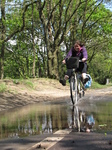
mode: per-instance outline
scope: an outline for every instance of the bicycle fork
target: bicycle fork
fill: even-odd
[[[77,91],[78,93],[77,84],[77,74],[75,72],[75,104],[77,104]]]

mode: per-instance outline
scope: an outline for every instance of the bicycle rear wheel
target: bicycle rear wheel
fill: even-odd
[[[79,98],[84,97],[84,93],[85,94],[82,81],[79,79],[78,82],[78,90]]]
[[[79,90],[79,95],[80,99],[82,97],[84,97],[85,93],[83,84],[81,80],[79,80],[80,87]]]
[[[77,80],[73,75],[70,79],[70,88],[71,100],[74,106],[75,105],[77,104],[77,98],[78,100],[77,95]]]

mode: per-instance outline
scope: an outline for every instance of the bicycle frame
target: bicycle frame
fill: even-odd
[[[82,93],[84,97],[84,90],[83,85],[81,79],[81,77],[79,73],[74,70],[76,69],[73,69],[73,71],[72,75],[70,79],[70,88],[71,98],[73,105],[76,105],[78,102],[79,98],[81,98],[81,93]]]
[[[81,94],[83,90],[83,97],[84,95],[83,85],[80,78],[79,79],[78,74],[80,73],[76,72],[77,67],[78,69],[79,67],[79,63],[83,61],[78,59],[80,58],[76,57],[71,57],[67,59],[66,62],[67,69],[72,69],[72,74],[70,78],[70,88],[71,98],[73,105],[76,105],[78,101],[79,98],[81,98]]]

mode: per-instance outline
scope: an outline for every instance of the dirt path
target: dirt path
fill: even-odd
[[[42,79],[33,79],[33,84],[36,86],[32,88],[30,87],[24,85],[26,84],[16,84],[11,81],[7,80],[4,81],[7,87],[7,92],[0,93],[0,111],[8,110],[8,109],[17,107],[27,105],[33,103],[44,101],[54,100],[58,100],[62,98],[62,97],[65,98],[69,97],[69,86],[64,86],[64,87],[58,82],[54,80],[46,79],[48,80]]]
[[[27,105],[32,103],[36,103],[42,101],[48,101],[59,100],[63,98],[64,99],[70,98],[69,87],[70,86],[63,86],[58,82],[53,80],[47,79],[33,79],[33,82],[35,86],[34,88],[29,88],[23,84],[16,84],[11,81],[7,80],[4,81],[7,87],[7,92],[1,93],[0,94],[0,111],[8,110],[8,109],[17,107]],[[110,96],[111,98],[112,94],[112,87],[109,87],[109,88],[97,90],[91,90],[91,89],[86,91],[86,95],[89,95],[91,101],[91,96],[93,100],[95,97]]]

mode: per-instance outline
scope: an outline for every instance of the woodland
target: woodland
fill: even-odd
[[[15,79],[41,78],[47,78],[58,79],[63,76],[66,71],[66,66],[62,65],[62,61],[70,49],[74,44],[76,40],[80,40],[84,43],[88,53],[88,58],[87,62],[88,66],[88,72],[91,76],[93,80],[101,84],[105,84],[107,78],[112,80],[112,0],[1,0],[0,3],[0,79],[10,78]]]

